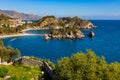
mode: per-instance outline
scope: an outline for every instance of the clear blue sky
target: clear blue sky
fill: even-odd
[[[67,16],[78,16],[83,18],[96,19],[120,19],[120,0],[0,0],[0,9],[5,10],[13,10],[21,12],[28,13],[36,14],[41,16],[50,15],[54,15],[58,17]]]

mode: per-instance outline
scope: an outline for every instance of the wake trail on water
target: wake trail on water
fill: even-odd
[[[18,38],[14,38],[9,41],[10,42],[11,42],[17,39]]]

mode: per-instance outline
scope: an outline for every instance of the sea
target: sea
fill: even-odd
[[[120,62],[120,20],[90,20],[97,28],[89,30],[85,30],[81,31],[85,34],[85,38],[81,40],[79,39],[73,39],[75,40],[67,39],[60,39],[62,40],[51,39],[46,41],[43,36],[24,36],[20,37],[4,38],[3,41],[5,46],[11,46],[15,49],[18,48],[23,56],[34,56],[36,57],[50,60],[55,63],[60,59],[63,57],[69,57],[78,52],[86,52],[86,50],[90,49],[95,52],[96,55],[99,56],[104,56],[106,60],[108,63],[115,62]],[[26,32],[26,33],[33,34],[40,34],[49,33],[49,31],[45,30],[31,30]],[[89,32],[91,32],[92,30],[95,34],[95,37],[91,38],[87,36]]]

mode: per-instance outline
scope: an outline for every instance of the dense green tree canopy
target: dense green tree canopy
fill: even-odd
[[[20,52],[18,49],[14,50],[11,46],[5,47],[1,39],[0,42],[0,57],[2,60],[3,61],[10,61],[11,60],[13,56],[17,56],[15,57],[20,56],[21,53]]]
[[[80,53],[82,52],[73,55],[69,58],[70,57],[65,57],[58,61],[57,65],[56,63],[55,76],[56,80],[120,80],[120,64],[116,62],[109,64],[105,61],[104,57],[97,57],[94,52],[93,52],[90,50],[89,50],[85,53]]]

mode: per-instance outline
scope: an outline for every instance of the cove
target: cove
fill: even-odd
[[[22,56],[26,55],[27,56],[33,56],[46,59],[50,59],[51,61],[55,62],[62,57],[66,56],[70,56],[75,53],[80,51],[84,52],[88,49],[89,49],[93,50],[96,54],[96,55],[100,56],[104,56],[106,59],[108,63],[118,61],[116,62],[120,62],[120,28],[120,20],[91,20],[91,22],[97,27],[96,29],[88,30],[83,31],[86,37],[83,40],[77,39],[72,40],[68,39],[57,40],[53,39],[47,40],[49,41],[44,40],[44,37],[42,36],[24,36],[20,37],[4,38],[3,41],[6,47],[7,46],[12,46],[14,48],[18,48],[21,52]],[[32,30],[27,32],[28,33],[41,34],[45,33],[49,33],[49,31],[43,31],[39,30],[35,31],[36,30]],[[96,37],[92,38],[87,37],[87,35],[90,31],[94,31]]]

